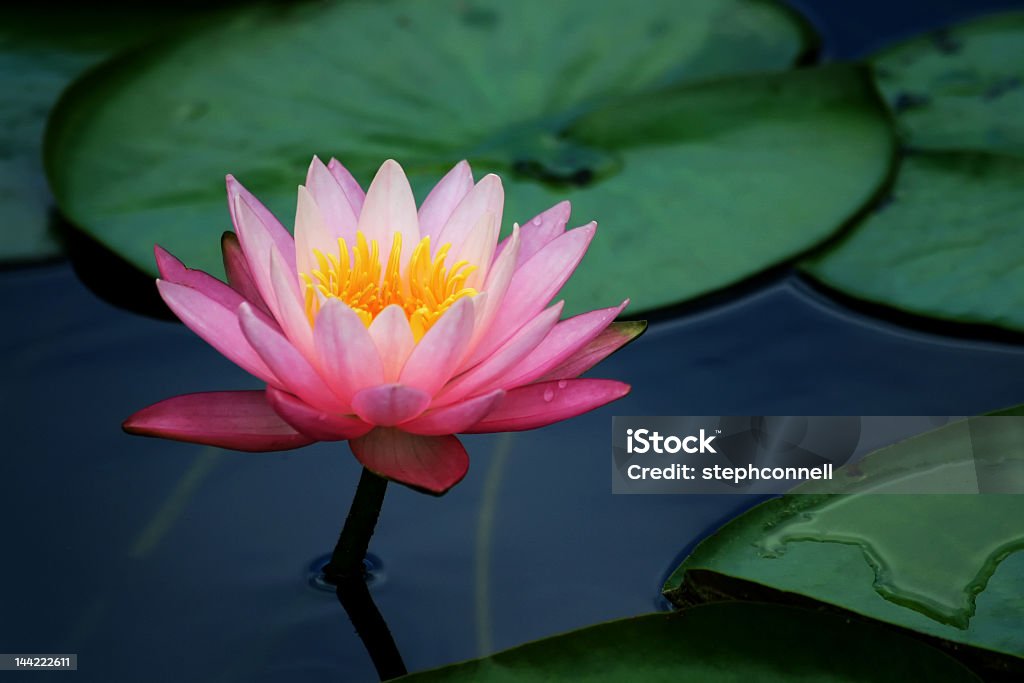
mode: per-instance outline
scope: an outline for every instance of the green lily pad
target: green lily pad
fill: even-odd
[[[1020,591],[1024,574],[1024,532],[1024,495],[1008,493],[1024,489],[1024,424],[1018,418],[982,417],[954,423],[871,454],[859,463],[839,469],[834,481],[803,484],[790,494],[762,504],[729,523],[699,545],[665,583],[664,594],[677,605],[736,598],[804,604],[815,602],[919,632],[975,665],[1005,675],[1024,676],[1024,594]]]
[[[0,218],[4,226],[0,233],[0,261],[23,261],[49,257],[59,254],[60,247],[50,228],[53,203],[43,170],[42,141],[47,115],[62,91],[74,78],[120,49],[143,40],[154,32],[182,23],[185,18],[193,18],[197,10],[183,11],[180,5],[170,8],[147,6],[140,12],[92,6],[82,10],[66,7],[55,11],[53,7],[38,8],[13,4],[0,10],[0,79],[5,85],[4,97],[0,101]]]
[[[853,296],[918,314],[959,322],[994,325],[1024,331],[1024,272],[1020,267],[1024,205],[1020,190],[1024,175],[1024,81],[1024,14],[1018,13],[983,18],[915,39],[879,54],[872,61],[876,81],[912,154],[905,160],[896,179],[891,203],[884,204],[835,245],[802,265],[806,271],[823,282]]]
[[[851,622],[833,615],[779,606],[735,603],[701,606],[673,614],[654,614],[611,622],[530,643],[484,658],[405,677],[400,680],[446,683],[465,681],[500,683],[523,681],[662,682],[719,683],[745,681],[764,683],[802,680],[820,683],[909,681],[950,682],[980,680],[944,653],[908,637],[868,623]]]
[[[51,17],[7,9],[0,11],[0,78],[5,84],[5,95],[0,104],[0,214],[4,227],[0,232],[0,259],[18,261],[53,256],[59,252],[57,241],[49,231],[51,199],[42,166],[42,137],[47,114],[61,91],[73,78],[108,54],[114,41],[107,37],[89,40],[67,26],[54,26]]]
[[[872,59],[878,85],[895,116],[901,131],[908,144],[914,149],[975,150],[1024,155],[1024,12],[982,18],[914,39],[883,52]]]
[[[1024,236],[1024,160],[985,154],[959,153],[912,154],[903,163],[890,200],[827,251],[803,263],[802,267],[820,281],[855,296],[919,314],[961,322],[986,324],[1024,331],[1024,270],[1021,266]]]
[[[593,3],[588,1],[502,3],[497,0],[424,2],[395,0],[247,9],[208,29],[105,66],[73,86],[53,118],[48,133],[47,170],[61,208],[72,220],[139,267],[153,271],[151,245],[157,241],[193,266],[219,273],[218,236],[228,224],[222,176],[233,173],[290,225],[296,193],[312,154],[338,157],[365,184],[384,158],[395,157],[407,169],[419,199],[456,160],[468,158],[478,174],[494,170],[506,180],[507,222],[527,219],[563,198],[574,200],[574,223],[600,219],[602,234],[568,294],[575,310],[631,296],[639,309],[661,306],[729,284],[808,247],[829,234],[870,196],[889,168],[890,138],[882,107],[857,69],[841,68],[685,87],[745,72],[785,69],[807,50],[807,33],[788,11],[763,2],[710,0]],[[636,110],[659,132],[657,145],[607,128],[623,108]],[[689,96],[707,106],[686,112],[691,130],[658,118],[665,99],[682,112]]]

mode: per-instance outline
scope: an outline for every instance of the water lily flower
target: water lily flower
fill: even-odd
[[[375,475],[439,495],[461,480],[468,470],[468,455],[455,434],[524,430],[540,427],[584,413],[625,395],[630,386],[614,380],[578,378],[582,373],[641,333],[645,323],[612,323],[627,303],[560,320],[563,302],[548,305],[579,264],[595,233],[596,223],[566,231],[571,206],[564,201],[524,224],[499,243],[504,197],[501,179],[490,174],[475,184],[469,164],[461,161],[435,186],[418,210],[404,171],[394,160],[383,163],[366,193],[342,165],[314,158],[298,197],[293,238],[280,222],[232,176],[227,176],[228,206],[236,232],[225,233],[222,244],[227,283],[187,267],[158,245],[159,293],[170,308],[187,326],[233,362],[266,384],[266,390],[199,393],[170,398],[137,412],[123,424],[128,432],[249,451],[287,450],[319,441],[348,440],[357,459]]]

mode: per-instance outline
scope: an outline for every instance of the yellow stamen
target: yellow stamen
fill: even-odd
[[[305,287],[305,310],[312,326],[323,302],[329,298],[338,298],[352,308],[367,326],[389,305],[395,304],[403,308],[417,342],[459,298],[477,295],[477,290],[466,286],[466,281],[477,268],[466,261],[459,261],[448,269],[444,264],[452,245],[446,244],[440,247],[432,259],[429,236],[422,239],[413,250],[403,276],[401,269],[402,238],[400,233],[395,233],[386,264],[382,269],[380,261],[380,251],[376,240],[367,241],[363,233],[357,231],[355,242],[351,247],[339,237],[337,255],[313,251],[317,269],[301,274]]]

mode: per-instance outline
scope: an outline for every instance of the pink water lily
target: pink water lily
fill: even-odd
[[[266,390],[199,393],[173,397],[137,412],[123,424],[128,432],[249,451],[287,450],[319,441],[348,440],[358,461],[377,475],[432,493],[442,493],[464,478],[469,458],[455,434],[533,429],[581,414],[627,394],[628,384],[578,376],[643,331],[644,323],[613,323],[627,303],[560,320],[563,302],[548,305],[579,264],[596,230],[594,223],[566,231],[571,206],[564,201],[524,224],[499,243],[504,197],[501,180],[492,174],[475,183],[468,163],[460,162],[435,186],[418,210],[406,176],[396,161],[385,161],[365,193],[343,165],[314,158],[298,197],[294,236],[232,176],[227,177],[229,208],[236,233],[225,233],[222,244],[227,284],[201,271],[189,269],[165,250],[156,247],[159,293],[177,317],[218,351],[266,384]]]

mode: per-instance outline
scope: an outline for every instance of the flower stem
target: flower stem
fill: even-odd
[[[360,577],[339,580],[337,587],[336,594],[372,661],[382,682],[405,675],[407,671],[391,632],[374,602],[365,581]]]
[[[336,585],[344,580],[365,577],[364,560],[370,539],[374,531],[387,488],[387,480],[364,468],[361,475],[351,507],[330,560],[323,570],[325,578]]]

